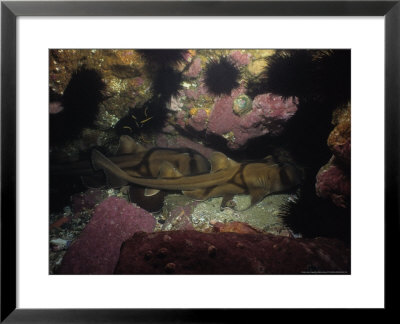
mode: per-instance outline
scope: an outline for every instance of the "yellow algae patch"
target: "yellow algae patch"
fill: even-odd
[[[249,63],[248,67],[248,71],[252,74],[255,75],[259,75],[267,65],[267,63],[265,59],[259,59]]]
[[[198,108],[192,108],[189,110],[189,114],[192,116],[196,115],[198,111]]]
[[[196,115],[200,110],[201,112],[201,110],[206,112],[207,116],[208,117],[209,117],[211,113],[211,109],[207,108],[192,108],[189,110],[189,114],[192,116]]]

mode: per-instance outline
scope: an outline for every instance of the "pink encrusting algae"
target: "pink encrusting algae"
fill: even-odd
[[[152,214],[136,206],[121,198],[113,197],[109,197],[95,208],[93,216],[89,223],[84,229],[78,239],[72,243],[64,257],[63,261],[58,272],[60,274],[112,274],[119,257],[119,252],[121,244],[135,233],[139,231],[146,232],[152,232],[155,226],[156,222]]]

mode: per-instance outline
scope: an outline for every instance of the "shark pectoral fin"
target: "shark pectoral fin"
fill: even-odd
[[[266,192],[263,188],[253,188],[249,190],[249,192],[251,199],[251,204],[249,207],[253,206],[254,205],[263,200],[267,193]]]
[[[238,163],[230,159],[224,154],[220,152],[213,152],[210,158],[211,168],[211,172],[216,172],[220,170],[226,169],[230,167],[232,167],[238,164]]]
[[[223,196],[223,199],[221,203],[220,208],[221,210],[225,208],[226,206],[227,208],[227,203],[233,199],[234,195],[235,194],[227,194]]]
[[[141,145],[133,140],[130,136],[126,135],[122,135],[120,138],[119,143],[119,147],[117,153],[118,154],[123,154],[136,153],[146,151],[146,149]]]
[[[145,188],[144,192],[144,196],[148,197],[153,196],[159,193],[160,191],[161,190],[150,188]]]
[[[178,178],[182,177],[182,174],[169,162],[165,161],[161,163],[159,173],[159,178]]]
[[[208,198],[208,195],[206,189],[199,189],[195,190],[188,190],[182,191],[183,194],[188,197],[197,200],[204,200]]]

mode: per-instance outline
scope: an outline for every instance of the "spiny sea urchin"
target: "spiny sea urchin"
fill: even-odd
[[[160,98],[160,100],[166,102],[170,100],[171,96],[176,96],[181,88],[182,74],[170,67],[163,67],[159,69],[154,77],[153,82],[152,88],[155,96]]]
[[[263,74],[262,78],[264,79],[262,83],[265,85],[267,92],[271,92],[282,96],[286,98],[296,96],[302,99],[310,96],[310,92],[314,91],[314,64],[312,58],[312,52],[307,50],[293,50],[289,51],[278,51],[267,59],[268,64]]]
[[[314,193],[302,188],[303,192],[298,200],[294,202],[288,202],[283,206],[279,215],[287,227],[291,229],[294,233],[299,234],[306,238],[323,237],[327,237],[339,239],[349,245],[351,237],[350,213],[350,209],[341,208],[336,206],[329,201],[316,197]]]
[[[78,136],[80,132],[83,128],[92,126],[98,113],[99,105],[105,98],[102,91],[105,90],[106,86],[102,79],[102,75],[96,70],[83,67],[73,73],[69,82],[60,101],[64,109],[59,113],[50,115],[50,140],[51,144],[59,144]]]
[[[217,95],[226,94],[230,95],[231,91],[239,86],[238,80],[240,75],[240,71],[229,58],[223,56],[216,59],[213,59],[208,62],[205,69],[205,73],[204,82],[210,93]]]
[[[344,104],[350,100],[351,66],[351,55],[350,50],[282,50],[267,58],[268,65],[263,73],[260,81],[266,91],[281,95],[287,97],[297,96],[301,102],[316,102],[324,106],[328,105],[335,109],[337,105]]]
[[[188,52],[187,50],[179,49],[142,49],[137,51],[142,54],[149,64],[155,64],[159,66],[171,66],[175,64],[179,63],[185,60],[185,56]]]
[[[329,103],[334,107],[345,104],[350,101],[351,97],[351,50],[340,49],[338,50],[332,50],[321,52],[321,54],[318,58],[315,70],[316,86],[316,90],[319,95],[319,102]]]

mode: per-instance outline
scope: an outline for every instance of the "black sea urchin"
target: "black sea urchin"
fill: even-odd
[[[318,58],[315,70],[316,86],[316,90],[319,95],[319,101],[325,103],[332,105],[335,109],[338,105],[343,105],[350,101],[351,97],[351,50],[331,50],[322,52]]]
[[[302,99],[310,97],[310,92],[314,90],[313,76],[314,68],[313,70],[312,52],[307,50],[293,50],[289,51],[278,51],[266,60],[268,64],[263,74],[264,83],[267,91],[280,95],[286,98],[296,96]]]
[[[157,71],[155,76],[153,80],[153,84],[152,89],[153,87],[154,96],[158,97],[162,101],[166,102],[170,100],[171,96],[176,96],[181,88],[182,74],[178,71],[177,71],[170,67],[162,67]]]
[[[50,140],[51,144],[60,144],[66,141],[77,137],[83,128],[92,126],[98,113],[99,105],[105,98],[102,91],[106,88],[105,84],[102,80],[101,74],[95,70],[83,67],[73,73],[61,99],[61,103],[64,108],[61,112],[50,116]]]
[[[315,196],[315,193],[307,192],[303,192],[301,197],[295,202],[288,202],[282,209],[279,215],[287,227],[291,229],[296,234],[301,234],[303,238],[326,237],[335,238],[341,240],[347,244],[350,244],[350,233],[351,229],[350,222],[350,209],[341,208],[336,206],[331,202]]]
[[[221,57],[218,59],[214,59],[209,61],[206,67],[205,72],[204,82],[210,93],[217,95],[226,94],[230,94],[232,90],[239,86],[238,80],[240,73],[239,69],[235,66],[233,62],[226,57]]]
[[[185,56],[188,51],[181,49],[145,49],[136,51],[140,52],[149,64],[154,64],[160,66],[171,66],[175,64],[179,63],[185,60]]]

